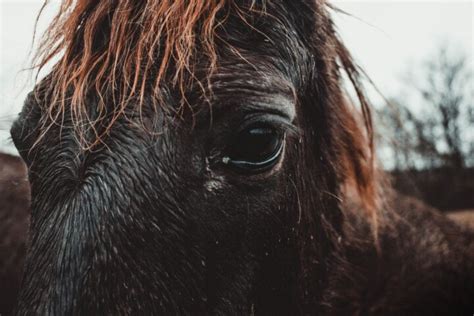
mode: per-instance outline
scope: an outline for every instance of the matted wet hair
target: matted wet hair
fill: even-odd
[[[171,77],[171,83],[184,93],[193,76],[194,59],[198,41],[203,54],[208,57],[210,73],[215,69],[217,60],[214,43],[215,31],[218,24],[222,22],[217,16],[230,7],[235,5],[233,1],[219,0],[199,0],[195,1],[173,0],[154,1],[116,0],[93,1],[89,0],[65,0],[46,32],[35,58],[39,70],[56,58],[59,58],[50,75],[51,81],[55,83],[47,93],[49,105],[48,112],[50,121],[57,122],[68,111],[75,126],[89,125],[96,133],[95,123],[101,120],[106,113],[105,97],[112,94],[114,104],[112,116],[104,133],[124,114],[126,107],[133,103],[141,109],[151,81],[152,100],[157,100],[156,104],[163,104],[162,86],[165,76],[169,79],[170,65],[174,66],[174,72]],[[96,118],[93,122],[88,116],[85,101],[89,94],[98,97]],[[104,135],[96,134],[98,140]]]
[[[156,101],[154,105],[163,105],[163,85],[171,85],[181,92],[184,102],[186,91],[191,84],[200,83],[194,74],[199,47],[199,56],[205,56],[209,78],[218,66],[216,47],[217,30],[226,20],[231,12],[250,27],[246,19],[251,14],[266,14],[266,1],[258,1],[216,0],[105,0],[101,1],[87,0],[63,0],[59,11],[48,28],[38,50],[36,60],[39,71],[52,61],[57,60],[49,76],[52,83],[41,96],[47,103],[43,135],[47,130],[47,124],[62,124],[65,115],[70,115],[69,119],[78,130],[79,138],[84,126],[94,131],[95,137],[92,146],[101,140],[120,117],[124,116],[129,107],[137,107],[131,110],[142,111],[146,95]],[[362,87],[360,71],[335,31],[329,13],[332,8],[325,0],[314,0],[314,5],[321,9],[318,18],[323,17],[325,32],[330,39],[332,49],[330,58],[346,73],[356,93],[360,105],[362,121],[358,119],[352,104],[341,105],[342,111],[338,115],[345,126],[339,141],[339,151],[342,158],[339,171],[345,175],[344,182],[357,189],[360,200],[375,222],[377,203],[376,171],[374,167],[372,119],[369,106]],[[94,119],[89,117],[85,99],[92,94],[97,99]],[[106,126],[99,132],[95,127],[107,115]],[[106,107],[106,98],[113,96],[113,107]],[[340,78],[335,78],[337,84],[342,85]]]

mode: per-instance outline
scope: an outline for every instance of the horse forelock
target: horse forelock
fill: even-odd
[[[242,12],[233,1],[223,0],[199,0],[195,1],[175,0],[114,1],[64,0],[58,13],[47,30],[36,56],[37,66],[40,70],[58,56],[59,60],[54,66],[49,78],[52,83],[51,87],[42,92],[48,99],[48,121],[57,123],[67,112],[74,125],[79,126],[87,124],[94,130],[94,123],[87,113],[86,98],[91,95],[97,98],[97,122],[106,115],[106,98],[112,96],[113,107],[108,126],[102,133],[95,133],[98,141],[132,103],[141,109],[151,86],[152,98],[155,106],[164,106],[163,86],[166,76],[166,84],[171,84],[184,94],[188,87],[195,78],[194,69],[198,46],[201,54],[207,57],[209,74],[215,70],[217,61],[215,43],[216,28],[222,23],[231,7]]]

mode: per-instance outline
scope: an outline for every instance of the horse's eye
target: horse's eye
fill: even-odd
[[[271,169],[278,161],[283,151],[284,135],[275,129],[267,126],[254,126],[246,129],[236,135],[227,150],[226,155],[223,159],[224,163],[238,171],[254,173],[262,172]]]

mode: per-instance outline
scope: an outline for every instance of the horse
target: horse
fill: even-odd
[[[17,294],[18,294],[26,250],[26,243],[29,220],[29,188],[26,168],[21,158],[6,154],[0,153],[0,285],[0,314],[6,313],[13,308]]]
[[[188,315],[330,315],[471,314],[474,310],[474,233],[424,205],[394,192],[375,158],[371,109],[363,87],[364,76],[336,31],[331,15],[336,9],[324,0],[173,0],[108,1],[64,0],[38,49],[36,64],[40,72],[47,64],[53,67],[31,92],[11,130],[12,139],[27,166],[31,190],[31,221],[23,276],[14,313],[18,315],[42,314],[61,315],[127,314]]]

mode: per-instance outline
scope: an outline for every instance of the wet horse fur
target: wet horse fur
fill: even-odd
[[[130,314],[305,315],[333,315],[472,314],[474,310],[474,234],[419,203],[397,195],[388,189],[383,176],[371,163],[371,121],[358,81],[358,71],[336,34],[325,1],[293,0],[253,1],[64,1],[63,8],[74,7],[62,28],[64,56],[29,96],[10,133],[28,168],[31,187],[31,224],[23,279],[15,311],[17,315],[45,314],[58,315]],[[285,147],[279,163],[265,172],[246,174],[233,170],[222,161],[233,135],[250,124],[267,124],[285,134]],[[133,42],[144,32],[157,32],[154,18],[166,28],[163,46],[134,60],[131,53],[155,42]],[[341,80],[345,71],[351,80],[362,104],[362,117],[347,99]],[[144,73],[164,76],[155,86]],[[177,43],[168,35],[190,34]],[[124,38],[110,39],[118,27]],[[187,7],[207,14],[188,15]],[[159,16],[174,9],[184,14]],[[143,82],[145,90],[131,89]],[[218,12],[209,22],[208,12]],[[123,47],[117,55],[110,48]],[[125,94],[129,105],[121,106]],[[157,6],[152,16],[146,11]],[[157,64],[146,68],[150,59]],[[129,23],[136,13],[140,19]],[[175,81],[174,70],[181,70]]]

